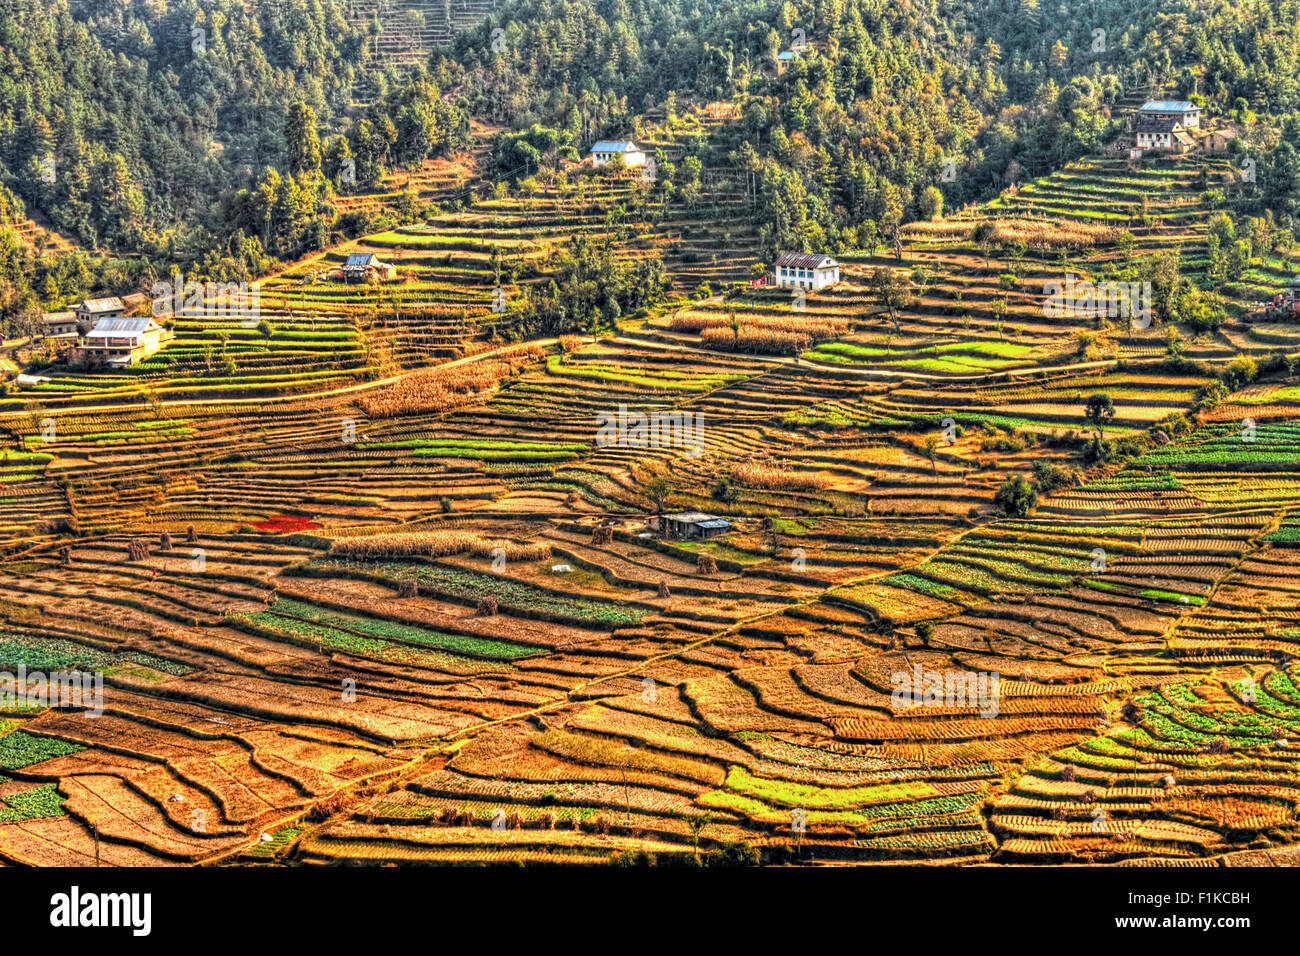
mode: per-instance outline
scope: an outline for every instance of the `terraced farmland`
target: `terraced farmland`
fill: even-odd
[[[0,667],[91,670],[102,675],[102,714],[63,705],[9,707],[0,721],[0,860],[26,865],[259,862],[459,865],[743,862],[975,864],[1247,862],[1296,838],[1300,526],[1298,387],[1283,335],[1231,316],[1222,333],[1189,338],[1181,359],[1166,352],[1166,329],[1044,316],[1042,282],[1177,248],[1192,262],[1211,215],[1189,164],[1144,169],[1092,159],[942,222],[908,229],[897,255],[847,255],[847,280],[793,308],[786,292],[723,287],[759,258],[757,232],[658,201],[634,176],[557,178],[351,242],[263,283],[273,332],[179,320],[176,341],[139,374],[64,376],[10,401],[0,473]],[[595,335],[494,342],[492,292],[545,281],[555,249],[574,232],[613,239],[621,256],[662,255],[680,298]],[[396,263],[398,281],[349,287],[318,276],[356,250]],[[725,517],[724,535],[686,540],[660,535],[646,519],[691,510]],[[906,270],[920,291],[891,317],[879,298],[880,269]],[[1247,377],[1235,336],[1270,345]],[[216,335],[236,370],[206,370]],[[1105,394],[1111,411],[1093,415],[1089,397]],[[1017,477],[1034,497],[1017,505]]]

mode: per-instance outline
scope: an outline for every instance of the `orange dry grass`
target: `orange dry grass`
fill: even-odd
[[[1108,226],[1090,223],[1023,219],[996,219],[987,221],[990,227],[989,239],[998,244],[1010,244],[1018,241],[1030,246],[1082,249],[1113,240],[1117,231]],[[926,241],[947,240],[958,241],[972,239],[979,222],[972,220],[956,221],[918,222],[910,223],[900,231],[904,239]]]
[[[506,539],[489,539],[471,531],[441,530],[425,532],[400,532],[336,541],[332,545],[331,554],[349,557],[382,558],[421,556],[436,557],[467,553],[487,557],[495,557],[498,550],[509,560],[539,560],[551,555],[550,545],[536,542],[517,542]]]
[[[371,418],[381,418],[432,412],[443,412],[484,400],[492,395],[503,381],[517,374],[519,370],[542,359],[546,353],[540,346],[530,345],[510,350],[493,357],[450,367],[441,366],[423,370],[407,376],[379,394],[362,398],[359,403]]]
[[[1084,248],[1112,240],[1117,233],[1113,228],[1099,224],[1066,222],[1052,222],[1036,220],[996,220],[993,226],[992,239],[999,243],[1023,242],[1032,247],[1037,244],[1053,248]]]
[[[813,491],[825,489],[831,485],[831,479],[827,476],[819,473],[791,471],[769,462],[751,461],[734,463],[730,471],[732,479],[746,486],[773,490],[792,491]]]
[[[674,331],[697,332],[706,347],[721,350],[776,354],[796,353],[807,349],[817,342],[829,340],[845,333],[849,327],[845,320],[826,315],[792,312],[788,314],[749,314],[738,316],[735,328],[730,317],[697,313],[674,316],[670,326]]]

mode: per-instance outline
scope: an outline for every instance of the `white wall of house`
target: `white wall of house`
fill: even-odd
[[[1145,148],[1169,148],[1171,144],[1171,134],[1163,133],[1151,133],[1139,132],[1136,136],[1136,143],[1138,147]]]
[[[647,158],[645,153],[641,151],[630,151],[619,154],[611,152],[592,152],[593,165],[599,167],[609,163],[614,155],[623,155],[626,167],[635,167],[644,165]]]
[[[839,267],[835,266],[816,269],[804,269],[776,266],[776,285],[783,287],[816,290],[835,285],[839,280]]]
[[[1199,127],[1199,110],[1181,111],[1169,111],[1141,110],[1138,115],[1161,120],[1173,119],[1184,127]]]

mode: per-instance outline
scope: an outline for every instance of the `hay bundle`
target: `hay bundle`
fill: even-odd
[[[398,595],[399,598],[412,598],[418,596],[418,588],[415,581],[410,579],[400,581]]]
[[[666,598],[670,597],[670,591],[666,582],[661,580],[658,585],[658,597],[662,598]]]
[[[163,531],[160,537],[160,549],[164,552],[171,552],[173,549],[173,545],[172,538],[169,532]]]
[[[479,600],[477,607],[476,615],[481,617],[494,616],[498,613],[498,603],[496,599],[491,597],[484,597]]]
[[[595,546],[601,546],[611,544],[613,540],[613,530],[610,526],[600,525],[593,529],[591,544]]]
[[[134,562],[146,560],[149,556],[149,548],[147,542],[141,539],[133,539],[128,544],[128,554],[129,560]]]
[[[718,571],[716,560],[713,556],[705,554],[700,554],[697,558],[697,572],[704,575],[713,574]]]

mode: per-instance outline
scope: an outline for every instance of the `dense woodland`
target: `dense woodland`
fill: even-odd
[[[1258,183],[1233,198],[1243,215],[1272,210],[1282,228],[1295,226],[1300,153],[1300,0],[1121,2],[1013,0],[809,0],[756,0],[703,4],[672,0],[516,0],[405,75],[371,62],[367,32],[348,23],[341,0],[129,2],[15,0],[0,9],[0,308],[11,332],[19,318],[90,291],[136,285],[177,262],[219,280],[247,278],[365,227],[336,216],[334,194],[373,187],[385,172],[467,146],[471,114],[507,128],[492,149],[497,176],[516,179],[583,150],[599,137],[628,135],[644,117],[661,118],[683,101],[733,101],[741,112],[724,141],[692,143],[683,162],[664,169],[670,195],[689,201],[687,186],[703,165],[746,172],[767,247],[835,251],[890,242],[901,224],[987,197],[1011,182],[1044,173],[1102,145],[1118,129],[1111,108],[1129,91],[1169,87],[1251,125],[1271,116],[1270,132],[1252,138]],[[29,216],[77,242],[85,252],[39,255],[23,248],[11,230]],[[778,72],[777,53],[803,42],[803,56]],[[378,94],[365,109],[355,106],[361,83]]]

